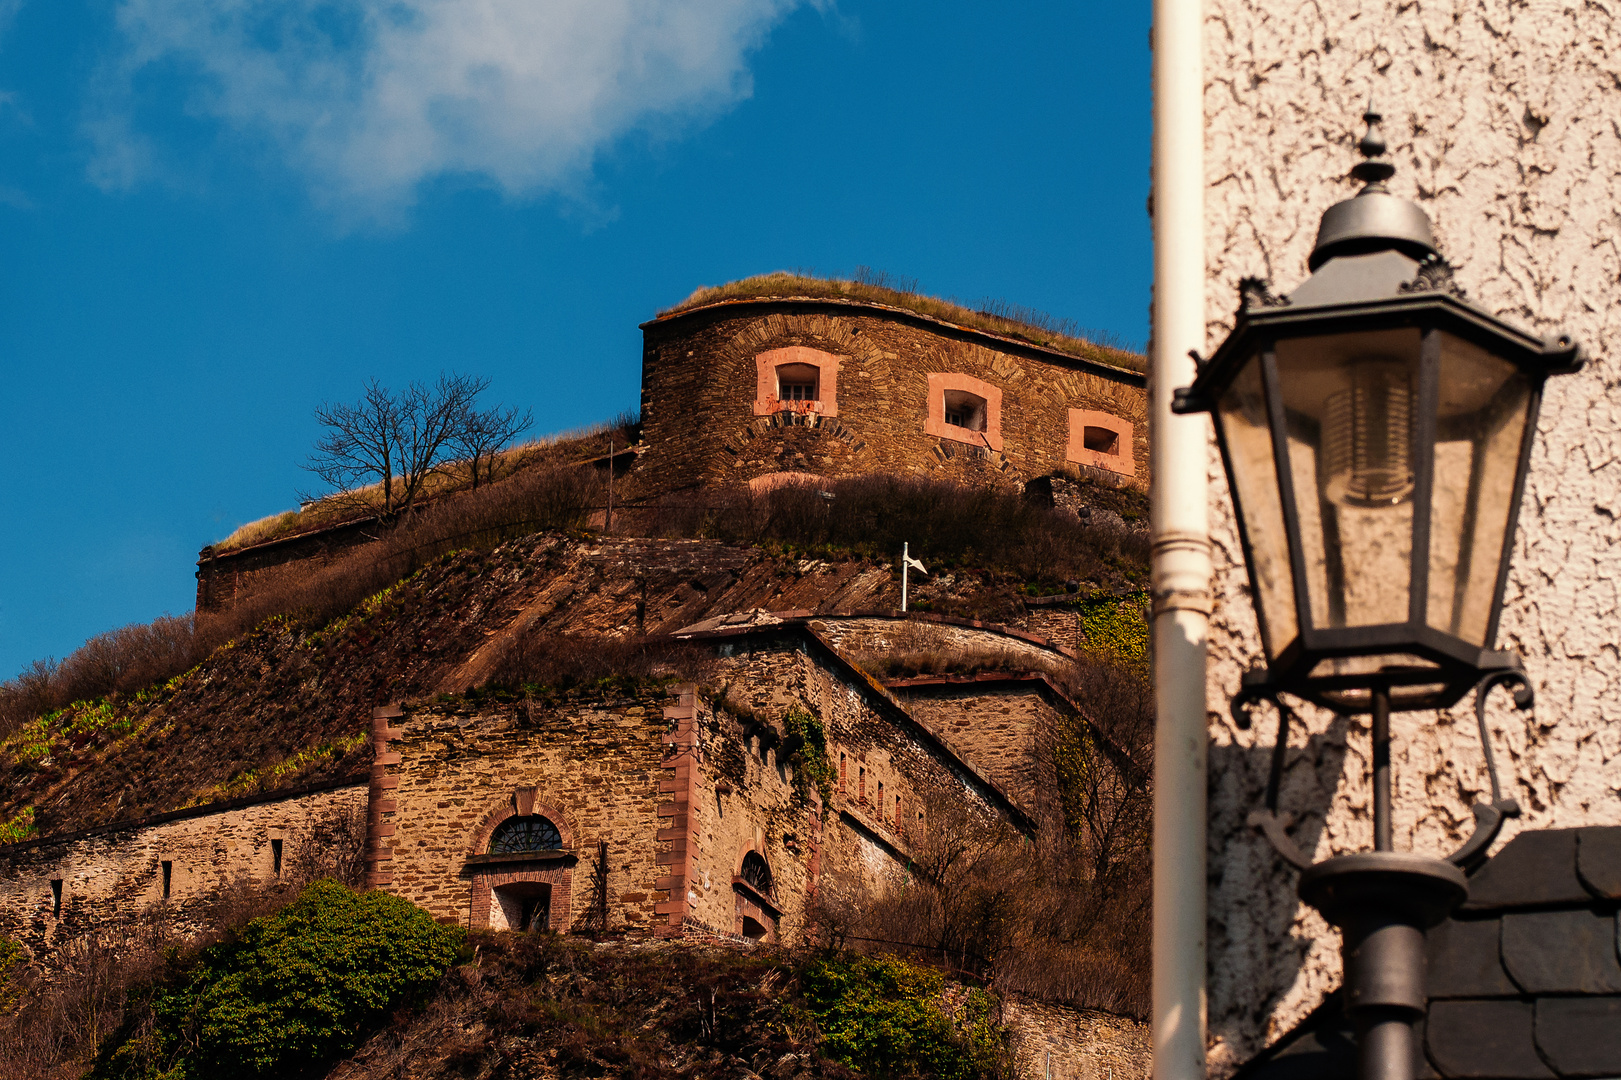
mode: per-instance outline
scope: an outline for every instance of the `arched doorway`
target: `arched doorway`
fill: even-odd
[[[740,936],[753,941],[775,943],[778,939],[778,929],[781,913],[775,902],[774,879],[767,860],[757,851],[751,849],[743,855],[733,882],[735,898],[735,915],[734,932]]]
[[[576,859],[569,849],[569,838],[542,807],[530,795],[492,813],[476,838],[467,865],[472,887],[470,923],[473,927],[520,932],[547,930],[562,932],[570,928],[572,867]]]

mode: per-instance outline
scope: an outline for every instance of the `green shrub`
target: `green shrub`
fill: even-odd
[[[974,988],[949,996],[942,973],[895,957],[872,958],[849,954],[837,954],[813,960],[804,971],[803,986],[808,1006],[821,1031],[823,1054],[881,1080],[906,1080],[923,1077],[958,1080],[1001,1076],[1004,1056],[1001,1033],[994,1017],[994,997]]]
[[[153,998],[151,1030],[138,1035],[131,1029],[122,1045],[106,1047],[91,1077],[124,1080],[180,1080],[291,1076],[355,1048],[392,1010],[424,998],[455,958],[464,932],[439,925],[411,902],[379,892],[357,894],[331,880],[311,884],[296,901],[274,915],[251,921],[237,939],[206,949],[191,968]]]

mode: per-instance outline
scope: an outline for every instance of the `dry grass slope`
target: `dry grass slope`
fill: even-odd
[[[1036,310],[993,301],[980,311],[955,302],[915,292],[915,282],[895,280],[882,273],[858,272],[855,279],[833,279],[779,271],[721,285],[701,287],[681,302],[658,313],[660,318],[723,302],[769,298],[804,298],[853,300],[902,309],[950,323],[1021,340],[1109,366],[1137,372],[1146,370],[1145,358],[1114,343],[1093,341],[1071,322],[1054,319]]]

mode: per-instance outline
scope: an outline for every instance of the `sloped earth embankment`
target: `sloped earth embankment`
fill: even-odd
[[[520,629],[622,636],[669,633],[714,615],[759,608],[824,612],[898,607],[898,583],[889,564],[859,559],[812,559],[712,541],[605,538],[539,534],[490,550],[453,553],[362,603],[348,615],[317,629],[288,616],[272,618],[163,687],[72,706],[34,721],[0,743],[0,824],[31,820],[36,836],[69,832],[194,805],[364,774],[370,764],[369,719],[373,706],[394,700],[462,690],[482,683],[503,637]],[[958,574],[944,603],[1014,608],[1012,586],[993,575]]]

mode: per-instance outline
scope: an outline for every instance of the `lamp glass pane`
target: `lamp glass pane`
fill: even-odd
[[[1274,658],[1297,637],[1298,631],[1288,545],[1258,357],[1252,354],[1219,400],[1216,414],[1231,466],[1235,500],[1250,545],[1251,573],[1256,586],[1263,646],[1269,658]]]
[[[1519,467],[1521,448],[1533,395],[1530,379],[1512,364],[1461,338],[1441,333],[1437,435],[1429,562],[1428,625],[1478,646],[1489,646],[1486,635],[1489,629]]]
[[[1278,374],[1285,412],[1291,477],[1296,501],[1312,624],[1320,629],[1405,623],[1409,616],[1413,522],[1414,407],[1421,337],[1416,327],[1285,340],[1276,343]]]

